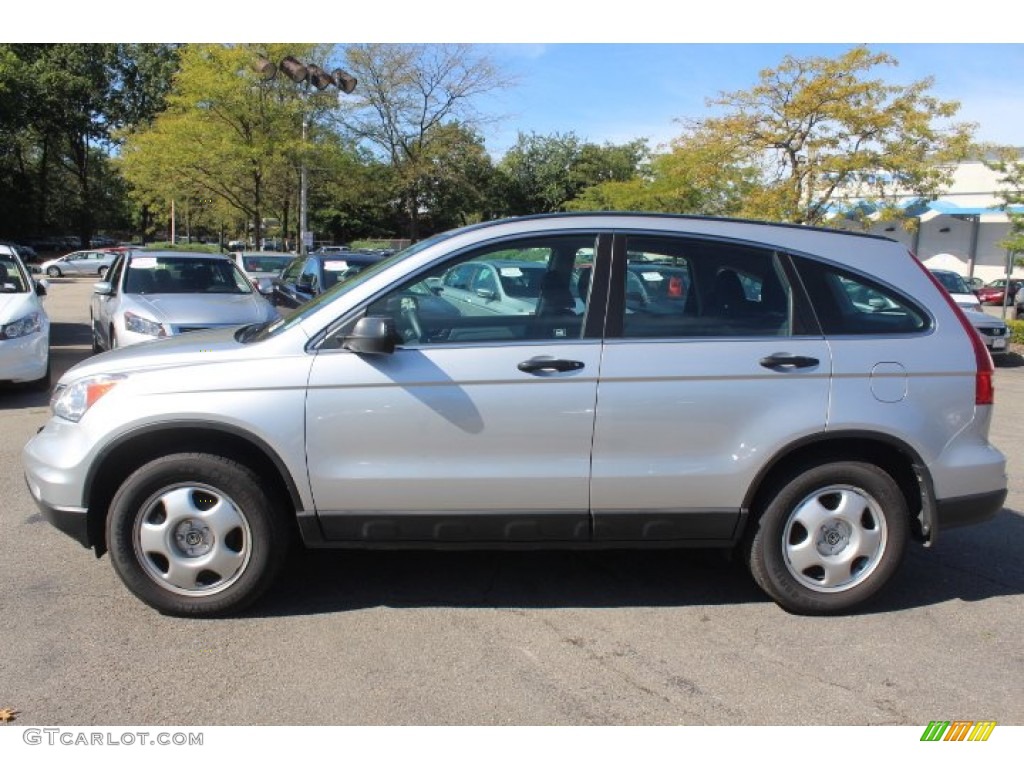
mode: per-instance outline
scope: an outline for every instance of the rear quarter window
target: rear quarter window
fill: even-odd
[[[825,335],[870,335],[923,333],[931,328],[931,318],[910,298],[865,276],[846,271],[834,266],[802,258],[795,258],[794,261],[810,297],[813,307]]]

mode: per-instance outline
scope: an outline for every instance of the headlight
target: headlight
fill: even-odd
[[[19,319],[0,327],[0,339],[12,339],[26,336],[41,331],[42,327],[42,317],[40,312],[34,312]]]
[[[168,334],[164,326],[157,322],[138,315],[127,310],[124,315],[124,320],[126,329],[133,332],[156,337],[166,337]]]
[[[125,379],[124,375],[113,375],[101,374],[80,379],[67,386],[59,387],[54,391],[51,401],[51,408],[54,415],[77,423],[96,402]]]

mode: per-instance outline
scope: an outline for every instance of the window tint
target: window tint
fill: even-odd
[[[928,316],[909,299],[862,276],[852,274],[833,266],[797,257],[794,262],[810,295],[814,310],[825,333],[833,335],[847,335],[911,333],[924,331],[930,327]]]
[[[793,326],[791,292],[776,255],[772,251],[722,243],[679,238],[632,237],[628,240],[625,276],[625,315],[623,319],[623,336],[634,338],[703,337],[712,336],[791,336]]]
[[[520,240],[494,245],[467,254],[439,266],[390,292],[370,305],[365,314],[388,318],[404,346],[449,343],[506,342],[581,338],[587,298],[577,295],[577,273],[582,264],[591,262],[596,236],[592,234]]]

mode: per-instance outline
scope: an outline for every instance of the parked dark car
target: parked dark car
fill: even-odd
[[[306,256],[294,258],[273,281],[271,300],[274,305],[288,309],[294,309],[335,285],[342,277],[352,275],[366,267],[381,261],[384,257],[376,253],[357,251],[344,251],[346,252],[311,253]]]

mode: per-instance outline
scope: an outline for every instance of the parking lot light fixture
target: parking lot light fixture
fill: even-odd
[[[303,63],[292,56],[285,56],[276,67],[266,56],[259,56],[252,66],[264,82],[275,79],[278,71],[283,72],[293,83],[304,86],[300,92],[305,103],[311,85],[321,92],[333,84],[342,94],[349,94],[354,91],[357,81],[355,77],[341,69],[336,69],[329,73],[317,65]],[[308,175],[305,159],[300,166],[300,221],[299,254],[305,256],[308,251],[308,241],[311,237],[308,232]],[[304,105],[302,119],[302,142],[304,147],[307,140],[309,116]]]

